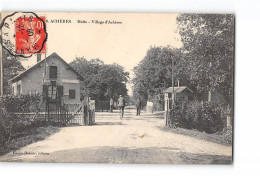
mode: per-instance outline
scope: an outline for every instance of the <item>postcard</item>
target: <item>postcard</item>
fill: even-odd
[[[109,13],[65,12],[0,12],[1,41],[0,56],[0,94],[0,162],[92,163],[131,164],[232,164],[233,158],[234,86],[235,18],[234,14],[192,14],[158,13]]]

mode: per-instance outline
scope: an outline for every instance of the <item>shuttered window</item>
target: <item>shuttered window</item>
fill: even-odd
[[[62,98],[64,94],[63,93],[63,86],[57,86],[58,95],[59,99],[61,96]]]
[[[75,99],[75,90],[70,89],[69,92],[69,99]]]

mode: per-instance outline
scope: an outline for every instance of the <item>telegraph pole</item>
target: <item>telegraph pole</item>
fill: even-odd
[[[4,75],[3,70],[4,70],[3,67],[3,60],[2,56],[3,58],[2,52],[2,48],[0,45],[0,71],[1,69],[0,76],[1,76],[0,83],[1,83],[0,86],[0,96],[3,96],[4,94],[4,87],[3,89],[4,81],[3,83],[4,80],[3,73]]]
[[[174,57],[172,60],[172,110],[173,108],[175,95],[174,92]]]
[[[174,87],[174,58],[172,58],[172,96],[171,94],[172,98],[172,102],[171,109],[174,113],[173,109],[174,111],[174,100],[175,96]],[[169,117],[169,125],[171,125],[172,124],[174,119],[173,118],[173,114],[170,119]]]
[[[3,89],[4,82],[2,81],[4,80],[3,73],[4,75],[3,69],[4,71],[3,66],[3,57],[2,50],[3,46],[0,46],[0,78],[1,76],[0,81],[0,96],[3,96],[4,94],[4,89],[3,91],[4,87]],[[0,34],[1,36],[2,34],[2,29],[1,27]],[[1,12],[0,15],[0,20],[2,20],[1,16]]]

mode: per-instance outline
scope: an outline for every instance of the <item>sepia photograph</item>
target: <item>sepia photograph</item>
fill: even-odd
[[[223,13],[111,13],[77,12],[0,12],[0,83],[0,162],[53,163],[85,163],[134,164],[229,165],[233,164],[234,104],[235,23],[235,15]]]

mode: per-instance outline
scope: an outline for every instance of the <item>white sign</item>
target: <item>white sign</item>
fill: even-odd
[[[147,104],[147,106],[153,106],[153,103],[148,101]]]
[[[62,79],[62,83],[71,83],[75,84],[76,82],[76,84],[81,82],[79,80],[69,79]]]

